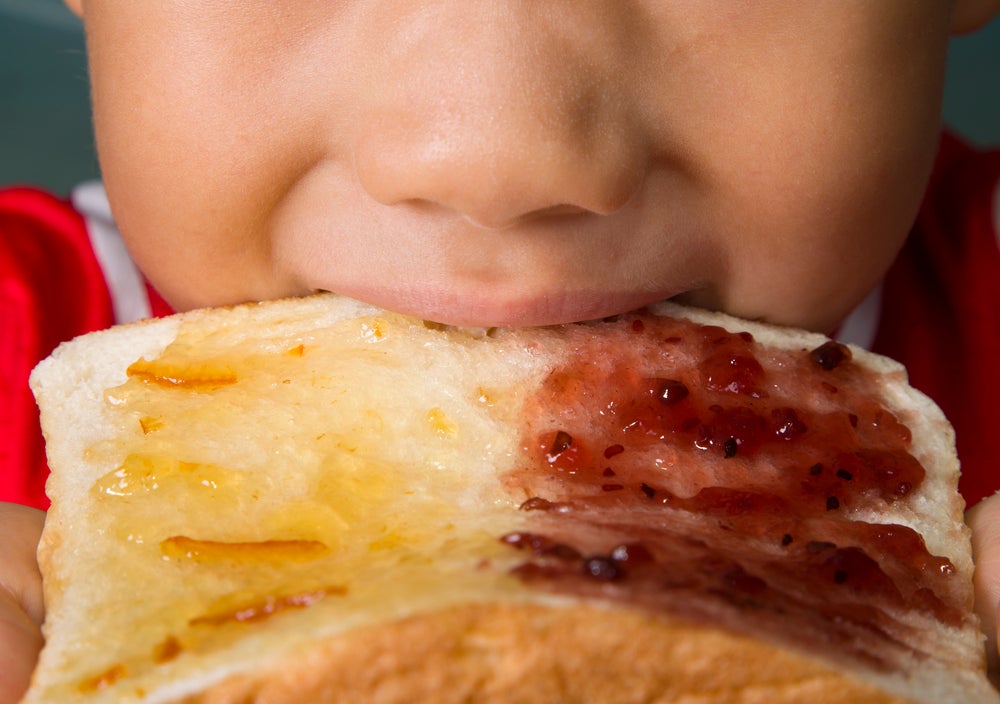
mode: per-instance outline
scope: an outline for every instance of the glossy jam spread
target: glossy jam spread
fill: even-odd
[[[955,570],[949,560],[929,554],[921,537],[907,526],[866,524],[852,518],[858,511],[889,507],[913,493],[924,480],[924,469],[910,453],[910,430],[878,401],[874,377],[852,361],[849,349],[833,342],[813,350],[776,351],[757,344],[751,335],[642,314],[603,323],[605,334],[581,337],[570,364],[554,370],[528,405],[524,466],[506,478],[510,490],[526,498],[520,508],[531,515],[528,529],[503,536],[503,541],[526,554],[517,574],[537,586],[631,601],[697,619],[767,630],[806,641],[840,645],[878,666],[910,648],[907,631],[895,615],[912,608],[951,625],[964,620],[949,581]]]

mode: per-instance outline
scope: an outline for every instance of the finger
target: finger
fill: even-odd
[[[19,702],[27,687],[43,642],[40,626],[43,615],[41,580],[35,556],[44,518],[43,512],[14,504],[0,503],[0,532],[5,537],[0,543],[0,664],[0,704],[15,704]]]
[[[4,663],[0,671],[0,704],[15,704],[19,702],[27,689],[43,641],[39,626],[15,601],[8,592],[0,590],[0,662]]]
[[[46,513],[39,510],[15,504],[0,502],[0,533],[5,537],[0,543],[0,590],[7,592],[34,621],[40,624],[44,614],[41,579],[36,556],[37,549]]]
[[[988,641],[988,652],[992,672],[997,673],[998,667],[997,641],[998,609],[1000,605],[1000,494],[983,500],[966,513],[966,518],[972,531],[972,543],[975,572],[976,609],[981,619]]]

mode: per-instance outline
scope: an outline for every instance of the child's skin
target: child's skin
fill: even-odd
[[[437,321],[477,325],[550,323],[606,316],[671,296],[738,315],[830,332],[881,278],[910,229],[935,155],[946,46],[950,33],[975,29],[1000,9],[1000,0],[762,0],[751,4],[729,0],[367,1],[217,2],[213,0],[67,0],[87,27],[98,145],[105,182],[120,227],[143,271],[177,309],[291,295],[324,288]],[[39,585],[32,552],[40,525],[38,514],[5,506],[1,555],[0,661],[19,663],[0,672],[0,703],[17,699],[38,648]],[[973,516],[981,558],[981,611],[991,620],[1000,594],[1000,537],[988,505]]]

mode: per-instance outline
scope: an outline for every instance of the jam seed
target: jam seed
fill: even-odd
[[[595,556],[584,561],[583,566],[584,573],[588,576],[603,581],[610,581],[620,579],[623,575],[623,571],[619,564],[611,558],[602,556]]]
[[[547,453],[548,458],[552,458],[556,457],[568,449],[573,442],[573,437],[563,430],[556,431],[556,433],[553,441]]]
[[[831,340],[810,352],[810,357],[823,369],[829,371],[834,369],[844,362],[848,361],[852,358],[852,354],[849,348],[844,345]]]
[[[730,437],[723,442],[724,456],[726,459],[734,457],[737,453],[738,449],[738,442],[735,437]]]
[[[619,444],[614,444],[609,446],[605,449],[603,454],[606,459],[609,459],[625,451],[624,445]]]
[[[804,423],[800,420],[795,410],[791,408],[784,407],[782,408],[776,408],[771,411],[772,425],[776,437],[785,440],[791,440],[796,438],[806,432],[807,428]]]
[[[545,511],[552,509],[554,507],[554,503],[541,497],[535,496],[526,500],[519,506],[519,510],[526,511],[540,510]]]
[[[669,379],[658,380],[658,384],[654,392],[655,396],[659,402],[667,406],[675,405],[689,396],[689,388],[679,380]]]
[[[569,561],[580,559],[581,555],[574,547],[565,544],[556,542],[544,536],[526,532],[512,532],[500,537],[501,542],[520,550],[528,549],[537,557],[549,557]]]

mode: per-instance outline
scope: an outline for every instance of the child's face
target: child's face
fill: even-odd
[[[328,289],[434,320],[478,325],[548,323],[605,316],[671,296],[748,317],[823,329],[833,327],[883,275],[913,220],[936,148],[940,95],[951,4],[937,0],[767,0],[472,2],[294,0],[287,2],[84,0],[99,153],[106,183],[118,221],[144,271],[179,309]]]

